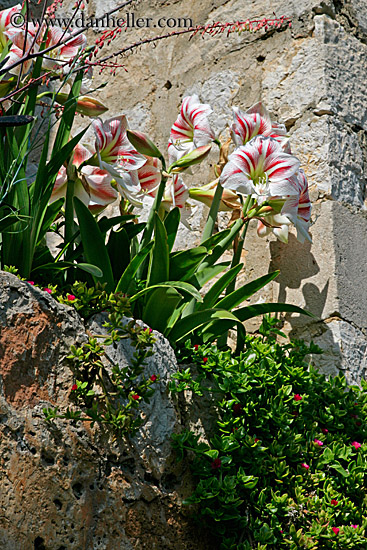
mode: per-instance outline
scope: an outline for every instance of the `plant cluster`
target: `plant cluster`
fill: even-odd
[[[215,346],[187,345],[181,353],[182,359],[194,361],[200,375],[194,378],[186,366],[171,386],[174,391],[192,390],[200,395],[209,389],[217,399],[218,417],[210,441],[204,442],[197,434],[187,431],[174,435],[174,445],[179,458],[189,457],[197,483],[194,492],[186,502],[198,506],[195,513],[221,541],[220,550],[281,549],[326,549],[353,550],[366,548],[367,506],[366,492],[367,476],[367,414],[367,384],[362,380],[362,391],[357,385],[347,388],[345,378],[341,375],[328,380],[304,360],[308,354],[321,352],[314,344],[307,346],[301,341],[280,345],[274,337],[275,322],[266,318],[261,328],[263,336],[246,336],[245,350],[237,357],[226,351],[219,351]],[[207,384],[200,383],[204,377]]]
[[[108,308],[109,312],[108,320],[103,325],[107,333],[103,335],[89,338],[87,342],[78,347],[73,344],[68,360],[75,377],[70,396],[74,406],[61,414],[57,408],[45,408],[44,412],[47,422],[57,418],[91,422],[92,427],[96,421],[100,426],[107,426],[115,438],[135,434],[138,428],[144,422],[140,407],[142,401],[148,403],[154,392],[152,385],[160,378],[154,374],[148,378],[144,377],[145,360],[153,354],[152,350],[155,339],[150,328],[141,327],[133,320],[128,321],[124,315],[129,313],[126,299],[120,295],[107,295],[103,289],[88,288],[80,282],[73,287],[74,294],[69,294],[65,297],[59,296],[59,302],[67,302],[85,315],[96,312],[102,308]],[[131,347],[135,350],[129,363],[125,366],[114,363],[107,353],[107,346],[115,345],[123,339],[128,339]]]

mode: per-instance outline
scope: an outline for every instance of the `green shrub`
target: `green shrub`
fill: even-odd
[[[207,445],[194,433],[187,431],[174,436],[174,445],[180,459],[186,454],[192,459],[192,467],[197,484],[194,492],[186,503],[199,505],[199,516],[219,538],[221,550],[278,549],[367,549],[367,539],[365,535],[367,499],[365,494],[367,462],[366,426],[367,384],[363,381],[361,391],[358,386],[347,387],[343,375],[328,380],[304,360],[307,354],[321,352],[316,346],[297,341],[287,344],[278,344],[271,330],[274,322],[266,319],[261,328],[263,336],[246,336],[245,351],[236,357],[213,346],[193,346],[189,342],[181,353],[181,360],[194,360],[200,374],[194,381],[186,367],[170,388],[178,392],[188,387],[199,394],[205,390],[199,382],[204,377],[210,381],[210,389],[218,398],[219,419],[215,425],[216,432]]]

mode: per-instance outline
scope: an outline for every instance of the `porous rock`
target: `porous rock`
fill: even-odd
[[[61,550],[204,549],[215,547],[192,521],[180,503],[190,491],[191,481],[185,466],[176,463],[169,441],[171,433],[179,428],[179,416],[167,393],[166,382],[177,366],[172,349],[162,336],[156,334],[157,360],[150,358],[147,373],[161,376],[161,381],[150,406],[145,409],[147,421],[139,435],[128,442],[116,441],[112,443],[107,434],[97,427],[92,428],[88,422],[78,423],[58,419],[49,425],[45,422],[43,408],[57,406],[61,412],[71,405],[69,397],[74,377],[65,360],[71,345],[88,340],[86,330],[80,317],[72,308],[58,303],[53,297],[8,273],[0,272],[0,549],[5,550]],[[128,360],[132,350],[129,342],[123,341],[116,352],[116,360]],[[95,318],[88,329],[101,328],[101,319]]]

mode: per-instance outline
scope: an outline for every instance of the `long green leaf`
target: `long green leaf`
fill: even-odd
[[[172,287],[166,287],[164,288],[158,288],[152,292],[147,301],[147,303],[144,309],[142,317],[143,321],[149,326],[165,335],[167,333],[168,323],[171,317],[175,312],[182,298],[181,294]]]
[[[230,312],[222,309],[213,308],[208,310],[195,312],[177,322],[169,334],[170,340],[172,342],[176,342],[188,336],[193,331],[206,324],[219,319],[223,321],[229,320],[234,323],[238,322],[237,317]]]
[[[237,321],[244,322],[249,319],[268,313],[283,312],[301,313],[312,317],[316,317],[313,314],[297,306],[283,303],[264,303],[245,307],[238,309],[233,312],[236,317]],[[216,322],[209,325],[202,330],[202,335],[205,340],[210,340],[214,337],[219,336],[233,327],[237,323],[230,321],[226,321],[222,323]],[[207,334],[207,336],[203,335]]]
[[[200,246],[203,246],[209,250],[211,250],[216,246],[221,244],[227,238],[230,233],[230,229],[225,229],[213,235],[209,238],[203,242],[202,242]]]
[[[155,216],[155,228],[154,245],[151,254],[148,272],[147,285],[151,286],[155,284],[169,280],[169,254],[167,240],[167,234],[164,225],[157,214]]]
[[[128,293],[129,287],[134,278],[136,273],[138,269],[141,264],[145,259],[150,252],[155,242],[151,241],[141,250],[137,254],[132,260],[122,275],[116,287],[115,292]]]
[[[109,230],[116,225],[123,224],[132,220],[136,219],[136,215],[126,215],[122,216],[117,216],[109,218],[105,216],[104,216],[97,221],[101,233],[105,233]]]
[[[201,270],[193,275],[188,282],[189,282],[198,289],[202,288],[205,284],[218,275],[224,271],[230,264],[230,262],[222,262],[212,266],[208,266],[203,270]]]
[[[57,150],[54,149],[54,152],[50,160],[47,165],[47,177],[50,178],[58,173],[60,168],[69,157],[74,149],[86,132],[88,127],[80,132],[75,136],[68,141],[61,149]]]
[[[233,223],[227,236],[222,239],[220,243],[216,245],[212,252],[201,264],[198,269],[199,272],[214,264],[222,255],[226,251],[240,231],[244,224],[243,220],[240,219]]]
[[[61,209],[64,202],[64,198],[60,198],[48,206],[39,232],[38,241],[40,241],[44,236],[49,229],[55,218]]]
[[[107,247],[107,251],[110,259],[111,265],[115,280],[119,280],[122,274],[130,263],[130,240],[123,226],[118,232],[112,231],[109,236]]]
[[[280,272],[278,270],[273,272],[265,275],[247,284],[233,292],[216,303],[216,307],[218,307],[226,309],[231,310],[235,307],[240,304],[245,300],[251,297],[256,292],[261,289],[278,276]]]
[[[170,255],[170,271],[169,275],[171,280],[187,280],[193,275],[203,260],[207,255],[207,248],[200,246],[191,249],[178,252]]]
[[[158,288],[172,287],[173,288],[184,291],[194,297],[197,301],[202,302],[203,300],[199,292],[191,285],[187,283],[180,281],[167,281],[167,282],[155,284],[156,285],[149,286],[139,292],[130,298],[130,302],[132,302],[149,292],[153,289]]]
[[[180,220],[180,211],[178,207],[174,207],[168,214],[164,222],[167,234],[167,239],[169,251],[170,253],[172,249],[176,238]]]
[[[310,312],[299,307],[289,304],[283,303],[265,303],[261,304],[257,304],[241,308],[235,311],[235,314],[238,319],[243,322],[253,317],[264,314],[269,313],[283,312],[298,313],[306,315],[310,317],[316,318],[316,316]]]
[[[60,121],[58,131],[55,139],[54,146],[54,150],[58,151],[68,142],[74,119],[76,110],[78,95],[79,97],[82,81],[83,75],[83,71],[79,71],[76,76],[65,105],[64,109],[63,114]]]
[[[239,264],[232,268],[226,273],[217,281],[214,284],[210,289],[204,298],[203,304],[198,307],[198,310],[206,309],[214,307],[215,304],[221,294],[226,289],[228,285],[237,275],[242,268],[244,264]]]
[[[106,282],[106,290],[111,293],[115,287],[112,269],[110,261],[104,241],[95,219],[83,202],[76,197],[74,197],[74,206],[78,218],[81,236],[85,257],[88,263],[99,267],[103,273],[103,282]]]
[[[32,273],[39,271],[62,271],[69,268],[77,268],[82,270],[93,275],[94,276],[99,278],[103,276],[103,273],[101,269],[94,265],[86,263],[75,263],[64,261],[58,262],[49,263],[42,265],[36,267],[36,268],[32,269]]]

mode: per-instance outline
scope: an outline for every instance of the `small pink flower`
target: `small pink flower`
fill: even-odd
[[[359,528],[358,527],[358,525],[354,524],[352,524],[351,527],[355,529]]]
[[[77,384],[73,384],[71,388],[72,392],[73,391],[77,390],[78,387]]]
[[[52,294],[52,290],[49,288],[43,288],[43,291],[48,292],[46,293]]]
[[[315,443],[319,446],[323,446],[323,442],[322,441],[318,439],[314,439],[314,443]]]
[[[297,401],[301,401],[302,399],[301,395],[299,394],[295,394],[294,396],[294,400]]]
[[[309,470],[310,466],[308,464],[304,463],[301,464],[301,465],[304,469]]]
[[[211,468],[212,470],[216,470],[220,468],[222,463],[220,459],[221,458],[216,458],[211,464]]]
[[[150,378],[151,381],[154,382],[157,380],[157,377],[154,373]]]
[[[35,284],[34,281],[27,281],[27,283],[33,286]]]
[[[339,533],[340,529],[336,527],[332,527],[332,531],[335,532],[333,533],[337,535]]]
[[[203,358],[203,363],[206,364],[208,360],[208,358],[206,357]]]
[[[322,432],[325,434],[329,433],[328,432],[328,429],[326,428],[322,428]]]
[[[284,530],[280,529],[280,533],[283,533],[283,531]]]
[[[331,499],[331,504],[334,506],[338,505],[338,501],[335,499]]]
[[[75,295],[69,294],[68,293],[67,298],[69,301],[72,301],[76,299]]]
[[[132,397],[132,399],[136,401],[140,399],[140,396],[137,394],[133,394]]]
[[[352,441],[352,446],[354,446],[356,450],[361,447],[361,443],[360,443],[356,441],[354,441],[353,443]]]

